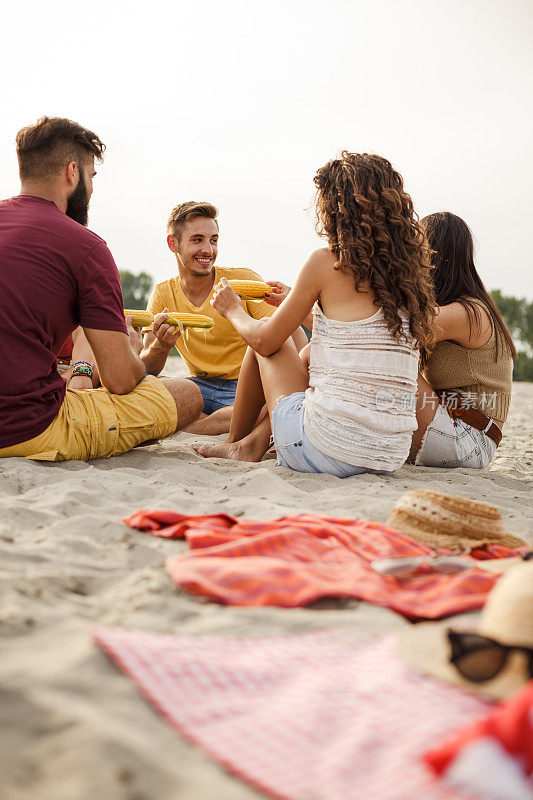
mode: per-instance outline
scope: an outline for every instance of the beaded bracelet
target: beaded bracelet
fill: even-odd
[[[81,361],[75,363],[72,368],[72,377],[81,376],[85,376],[92,379],[94,373],[92,365],[89,362]]]

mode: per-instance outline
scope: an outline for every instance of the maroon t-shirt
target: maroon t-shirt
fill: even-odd
[[[56,355],[76,326],[126,333],[120,279],[113,257],[102,239],[67,216],[51,201],[28,195],[22,195],[0,202],[0,448],[24,442],[42,433],[56,417],[64,398],[66,386],[57,369]]]

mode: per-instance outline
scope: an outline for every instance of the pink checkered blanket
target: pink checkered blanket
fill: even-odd
[[[488,703],[453,686],[444,684],[417,673],[394,653],[394,635],[364,643],[350,644],[340,632],[255,638],[164,636],[139,631],[98,627],[93,632],[97,642],[136,683],[143,693],[179,731],[248,783],[280,800],[472,800],[474,796],[453,792],[433,776],[421,759],[423,753],[449,733],[485,714]]]

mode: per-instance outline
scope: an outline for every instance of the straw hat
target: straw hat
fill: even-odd
[[[449,629],[477,634],[491,638],[504,645],[533,648],[533,561],[525,561],[514,567],[501,577],[489,595],[477,625],[472,625],[472,615],[468,615],[452,627],[449,622],[425,623],[414,625],[400,632],[397,642],[398,649],[403,658],[426,673],[492,699],[504,699],[515,692],[530,679],[527,668],[525,654],[518,652],[510,653],[506,663],[498,675],[489,681],[475,682],[465,679],[449,660],[451,649],[447,634]]]
[[[498,544],[514,547],[526,546],[526,542],[510,533],[505,531],[499,510],[491,505],[456,496],[425,489],[417,489],[406,493],[399,498],[387,521],[387,525],[401,532],[410,538],[434,547],[449,547],[466,546],[471,548],[488,544]]]

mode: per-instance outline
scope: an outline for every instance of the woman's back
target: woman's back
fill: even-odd
[[[406,313],[401,313],[402,335],[397,338],[389,331],[382,308],[376,307],[374,292],[370,289],[356,292],[353,274],[343,274],[326,263],[331,253],[326,253],[324,277],[320,292],[320,307],[315,307],[310,360],[310,386],[306,393],[304,425],[310,441],[324,453],[350,464],[386,471],[397,469],[405,461],[410,448],[412,433],[416,428],[415,406],[419,352],[409,330],[409,321]]]
[[[440,393],[444,402],[448,402],[453,409],[457,400],[453,397],[459,392],[468,408],[476,408],[487,416],[496,419],[501,427],[508,414],[511,396],[513,361],[517,356],[512,339],[500,312],[484,285],[475,265],[473,236],[465,221],[450,212],[437,212],[426,217],[421,221],[432,252],[432,273],[436,298],[439,307],[436,323],[437,341],[425,365],[424,376],[431,387]]]
[[[437,342],[428,359],[424,369],[424,377],[435,390],[445,393],[442,401],[454,404],[454,395],[461,394],[463,402],[503,424],[507,417],[511,400],[513,361],[510,351],[504,347],[498,348],[496,332],[494,328],[487,343],[480,347],[473,348],[465,347],[453,341],[446,340]]]
[[[375,294],[373,290],[366,282],[356,291],[353,271],[348,273],[335,268],[337,261],[336,257],[326,248],[319,251],[321,263],[319,267],[320,293],[319,300],[322,311],[330,319],[348,322],[360,320],[370,317],[378,310],[379,306],[375,301]]]

